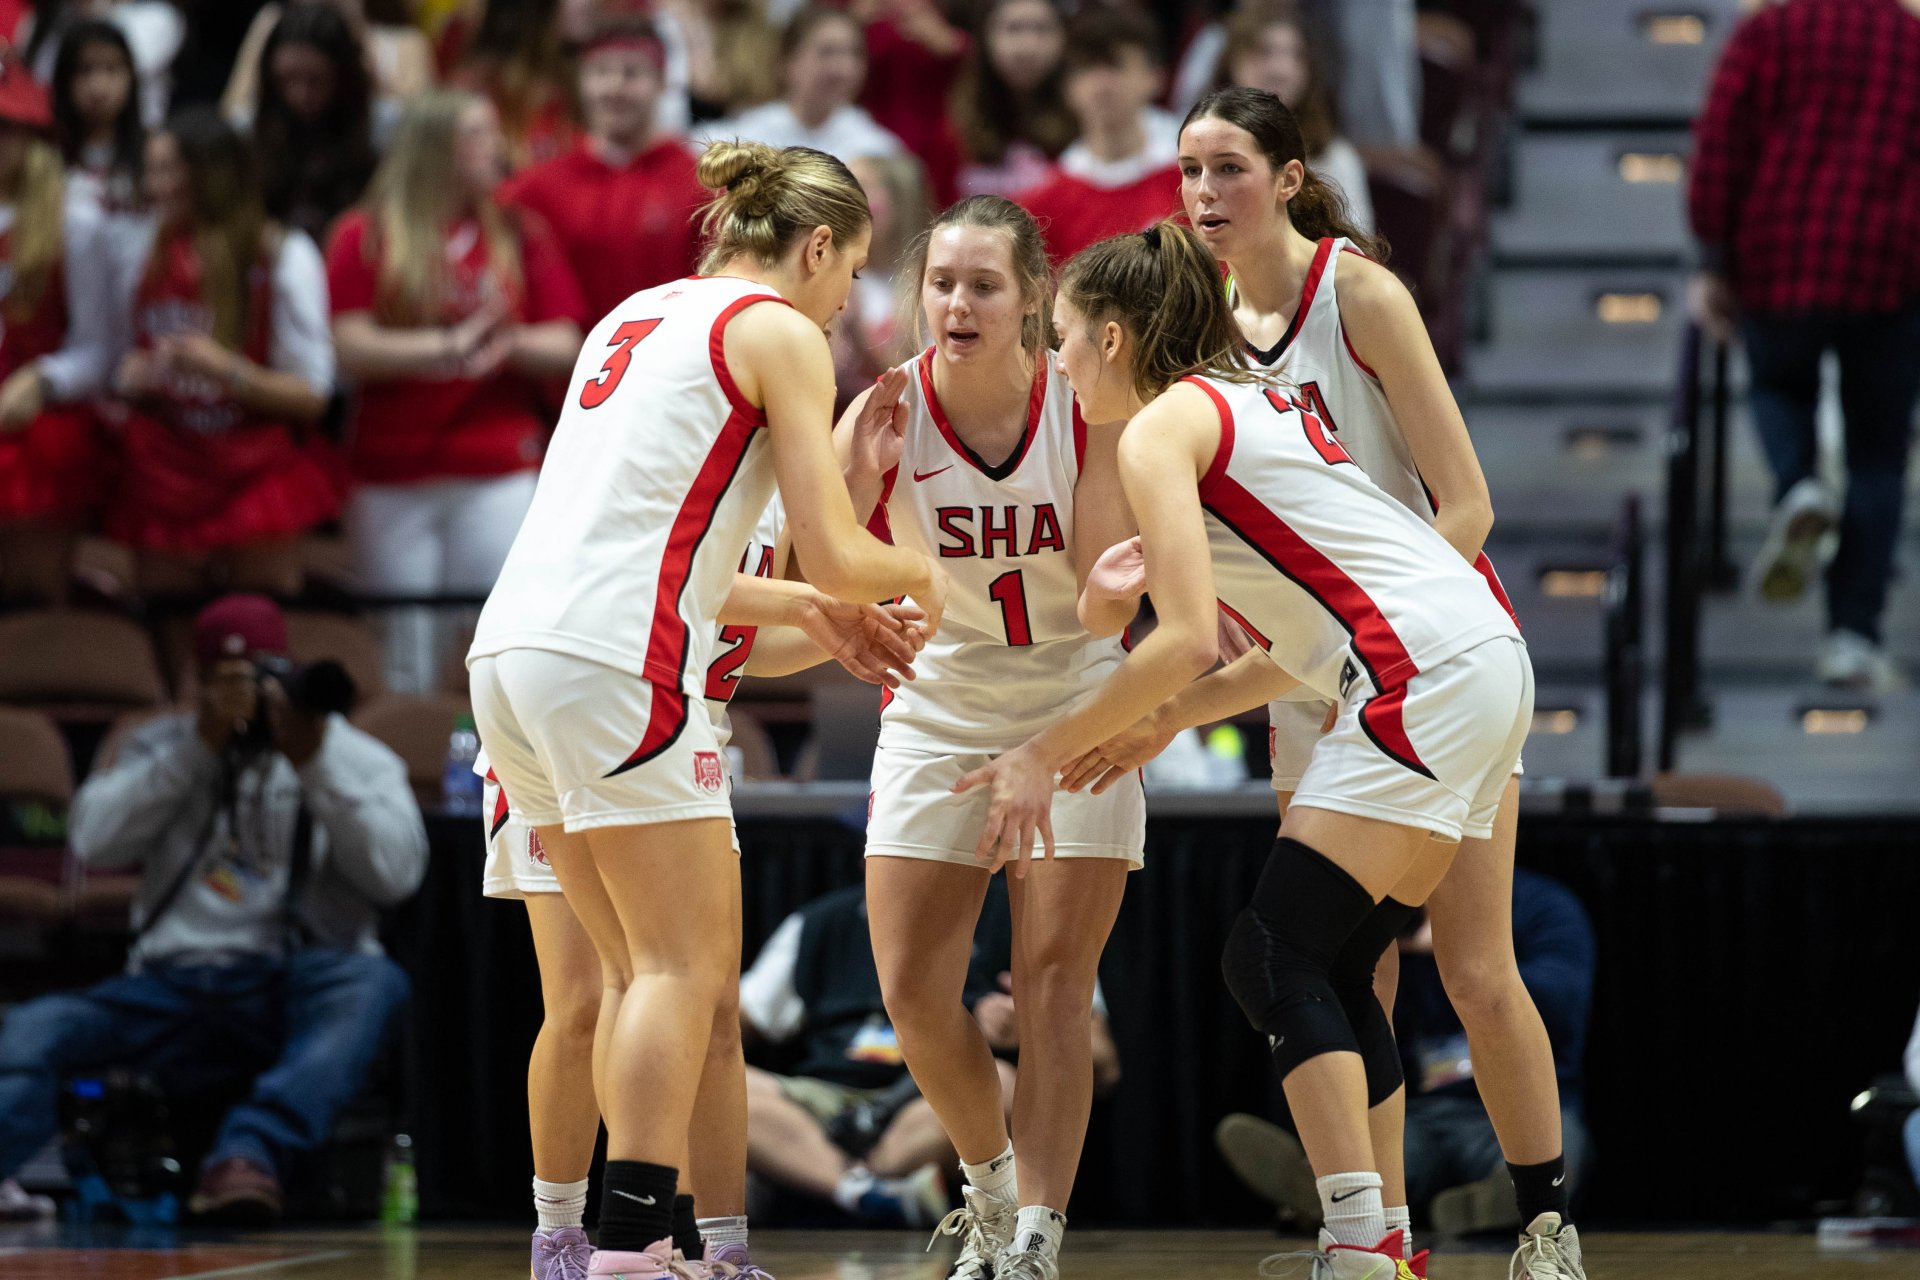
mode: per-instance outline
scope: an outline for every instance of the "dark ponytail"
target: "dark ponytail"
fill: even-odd
[[[1259,377],[1248,369],[1241,337],[1233,319],[1216,260],[1191,228],[1166,220],[1148,231],[1105,239],[1074,256],[1063,270],[1058,293],[1093,323],[1115,320],[1129,333],[1135,347],[1132,365],[1133,388],[1143,400],[1151,400],[1185,375],[1202,372],[1232,381],[1256,381]]]
[[[1303,186],[1286,205],[1287,215],[1294,228],[1307,238],[1346,237],[1365,255],[1384,264],[1390,251],[1384,239],[1355,228],[1343,195],[1316,174],[1306,160],[1306,150],[1300,126],[1292,111],[1276,96],[1263,90],[1237,86],[1211,92],[1194,105],[1181,124],[1182,131],[1198,120],[1217,118],[1248,132],[1276,172],[1292,161],[1300,161],[1306,173]]]

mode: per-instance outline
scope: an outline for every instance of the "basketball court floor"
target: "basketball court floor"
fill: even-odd
[[[185,1237],[170,1247],[80,1245],[70,1235],[46,1234],[31,1240],[0,1234],[0,1280],[211,1280],[228,1277],[260,1277],[264,1280],[520,1280],[527,1275],[526,1232],[492,1229],[365,1229],[212,1238]],[[1593,1280],[1889,1280],[1920,1277],[1920,1250],[1821,1250],[1809,1234],[1596,1233],[1587,1244],[1588,1271]],[[1062,1280],[1257,1280],[1263,1257],[1303,1245],[1256,1231],[1212,1232],[1088,1231],[1069,1234]],[[756,1233],[755,1254],[781,1280],[942,1280],[946,1252],[923,1253],[924,1237],[907,1233]],[[1433,1256],[1428,1273],[1436,1280],[1507,1280],[1509,1255],[1492,1247],[1455,1246]],[[1269,1268],[1269,1277],[1306,1280],[1308,1267],[1302,1262],[1290,1268]]]

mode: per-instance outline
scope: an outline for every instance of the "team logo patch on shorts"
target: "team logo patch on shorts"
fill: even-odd
[[[716,793],[721,790],[724,780],[724,773],[720,755],[716,752],[704,751],[695,751],[694,756],[694,777],[696,784],[707,792]]]
[[[530,828],[528,834],[528,845],[527,852],[530,860],[534,863],[541,866],[549,866],[550,862],[536,830]]]

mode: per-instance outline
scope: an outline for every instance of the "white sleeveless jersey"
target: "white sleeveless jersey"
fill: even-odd
[[[943,624],[915,662],[916,679],[883,696],[880,745],[932,751],[998,751],[1017,745],[1059,716],[1075,699],[1106,676],[1125,654],[1118,638],[1096,639],[1085,632],[1077,617],[1078,584],[1070,552],[1075,492],[1087,435],[1068,384],[1042,358],[1036,371],[1024,435],[1012,456],[998,466],[985,465],[959,438],[934,394],[931,349],[911,363],[901,461],[884,479],[881,502],[868,526],[882,536],[936,558],[952,579]]]
[[[693,697],[702,696],[717,646],[716,618],[751,535],[774,495],[775,479],[762,411],[745,401],[724,363],[725,324],[752,304],[785,302],[765,286],[734,278],[695,277],[635,293],[599,322],[585,340],[534,498],[479,621],[468,661],[515,648],[543,649],[599,662]]]
[[[1322,697],[1341,701],[1363,682],[1382,695],[1402,688],[1411,676],[1490,638],[1519,636],[1516,626],[1482,579],[1431,527],[1372,482],[1300,393],[1283,383],[1244,384],[1194,377],[1218,409],[1222,439],[1200,486],[1220,606],[1285,670]]]

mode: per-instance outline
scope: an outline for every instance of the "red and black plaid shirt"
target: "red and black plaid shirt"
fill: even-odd
[[[1695,132],[1689,207],[1692,230],[1704,246],[1708,265],[1729,273],[1743,307],[1767,311],[1888,311],[1920,298],[1920,17],[1894,0],[1792,0],[1761,10],[1736,29],[1723,52]]]

